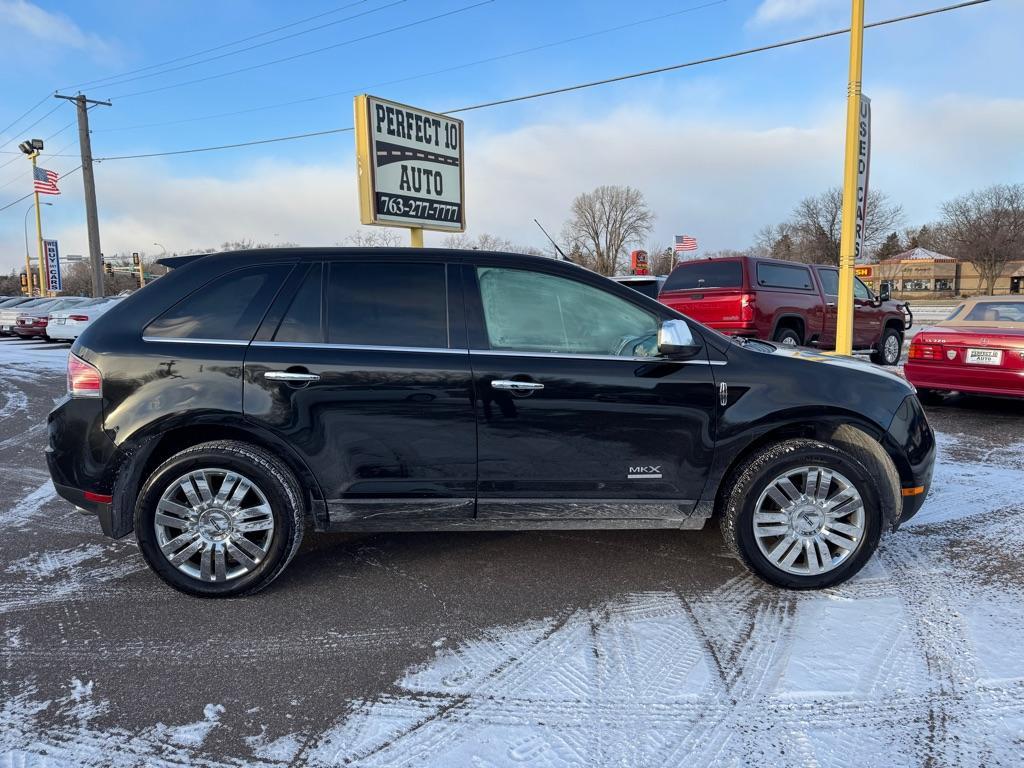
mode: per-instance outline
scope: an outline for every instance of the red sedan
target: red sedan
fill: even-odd
[[[905,369],[906,378],[917,387],[923,399],[943,392],[954,391],[990,395],[1024,397],[1024,297],[1009,296],[1005,297],[979,297],[967,300],[956,308],[950,316],[936,325],[920,331],[912,340]]]

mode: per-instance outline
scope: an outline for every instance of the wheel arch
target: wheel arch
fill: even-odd
[[[713,502],[715,515],[719,516],[731,491],[731,481],[736,471],[754,454],[770,445],[792,438],[801,437],[841,444],[854,453],[885,481],[879,487],[885,525],[891,525],[898,520],[902,507],[901,482],[911,471],[904,458],[893,454],[884,429],[858,414],[837,409],[829,414],[811,419],[790,418],[774,421],[756,432],[726,461],[717,466],[713,479],[705,493],[705,500]]]
[[[792,328],[798,332],[802,343],[807,343],[807,323],[801,315],[793,313],[781,314],[776,318],[772,328],[771,337],[773,340],[780,328],[787,327]]]
[[[305,463],[290,446],[241,418],[229,418],[217,423],[182,424],[176,423],[157,425],[144,436],[137,437],[132,446],[120,446],[126,457],[119,468],[113,491],[110,526],[110,535],[117,539],[133,532],[135,501],[147,477],[165,460],[176,453],[194,445],[219,440],[233,440],[254,445],[270,451],[283,461],[296,476],[303,496],[302,500],[307,514],[312,516],[316,526],[321,527],[326,521],[326,505],[319,484]]]

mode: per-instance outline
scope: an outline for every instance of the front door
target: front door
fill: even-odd
[[[460,284],[449,282],[445,263],[401,263],[377,257],[373,262],[347,259],[302,265],[271,308],[246,355],[243,392],[245,417],[299,451],[324,493],[330,524],[340,527],[365,525],[398,526],[403,522],[473,517],[476,485],[476,428],[471,397],[472,383],[462,318]]]
[[[837,312],[839,276],[837,269],[827,268],[818,268],[817,272],[820,279],[825,300],[823,323],[822,329],[819,339],[819,347],[823,349],[834,349],[836,340],[838,310]]]
[[[869,348],[880,341],[884,311],[876,302],[874,296],[870,290],[860,279],[854,277],[854,321],[854,347],[861,349]]]
[[[658,313],[605,288],[556,274],[486,266],[466,269],[467,302],[478,429],[478,518],[609,519],[657,519],[685,517],[702,493],[713,452],[712,438],[717,396],[706,349],[688,361],[669,361],[657,356]]]

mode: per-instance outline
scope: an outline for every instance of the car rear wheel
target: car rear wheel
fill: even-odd
[[[181,451],[162,463],[147,480],[138,498],[135,514],[135,531],[141,551],[151,568],[169,585],[188,594],[205,597],[231,597],[254,593],[265,587],[282,572],[298,548],[303,530],[303,507],[297,482],[290,470],[271,454],[255,446],[233,441],[220,441],[201,444]]]
[[[894,328],[890,327],[885,330],[881,339],[877,350],[872,352],[871,357],[872,362],[880,365],[893,366],[897,365],[900,359],[902,352],[902,334]]]
[[[853,454],[837,446],[810,439],[792,439],[766,447],[746,461],[732,476],[732,487],[721,521],[725,541],[755,574],[774,585],[795,589],[816,589],[841,583],[859,571],[875,551],[881,532],[881,511],[869,470]]]
[[[777,330],[773,338],[774,341],[785,346],[800,346],[803,341],[799,333],[794,329],[789,327],[785,327]]]

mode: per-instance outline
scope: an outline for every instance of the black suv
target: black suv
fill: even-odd
[[[919,510],[930,482],[935,440],[912,388],[905,380],[863,362],[722,336],[634,290],[564,262],[512,254],[416,249],[285,249],[167,259],[174,269],[96,320],[73,345],[68,366],[69,395],[49,415],[48,465],[59,495],[98,516],[104,533],[115,538],[134,532],[147,563],[169,584],[192,595],[227,596],[254,592],[271,582],[295,555],[304,529],[358,531],[632,528],[695,529],[717,515],[729,546],[762,578],[787,588],[835,585],[858,571],[873,552],[884,528],[894,528]]]

